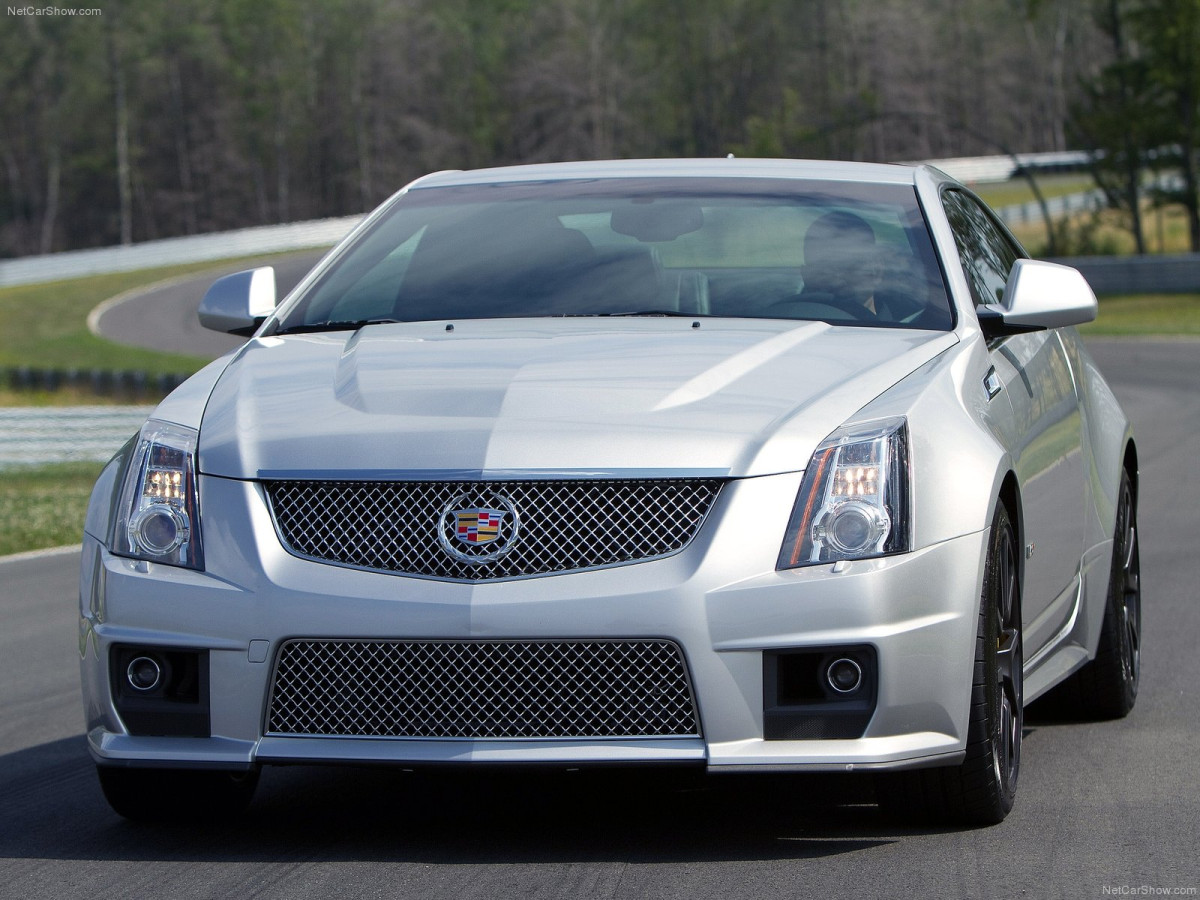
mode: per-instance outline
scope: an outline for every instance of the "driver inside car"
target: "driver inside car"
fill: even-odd
[[[876,295],[882,275],[883,261],[881,250],[877,245],[874,230],[864,219],[850,212],[834,211],[823,215],[810,225],[804,238],[803,288],[795,298],[796,303],[829,305],[844,311],[854,318],[872,320],[887,313],[876,305]]]

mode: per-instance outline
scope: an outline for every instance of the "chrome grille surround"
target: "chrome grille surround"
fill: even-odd
[[[681,647],[669,640],[553,641],[438,640],[420,641],[332,640],[296,639],[283,644],[277,658],[265,732],[274,736],[371,737],[427,739],[585,739],[675,737],[700,737],[700,727]]]
[[[619,565],[666,557],[682,550],[696,535],[721,487],[720,479],[598,479],[503,481],[362,481],[276,480],[263,483],[280,540],[290,553],[304,558],[375,571],[468,582],[527,577]],[[466,547],[459,553],[450,552],[447,510],[474,506],[483,509],[509,504],[515,514],[504,519],[494,546]]]

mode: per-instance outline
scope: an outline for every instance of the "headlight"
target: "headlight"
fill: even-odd
[[[881,556],[908,550],[910,540],[907,420],[900,417],[846,426],[834,432],[819,445],[804,475],[776,568],[785,569],[821,563]]]
[[[126,472],[116,513],[112,545],[114,552],[156,562],[199,569],[203,566],[195,469],[196,430],[166,422],[150,420],[143,426]]]

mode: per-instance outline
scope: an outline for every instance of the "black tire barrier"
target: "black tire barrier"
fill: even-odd
[[[0,384],[16,392],[33,391],[55,392],[70,389],[99,397],[118,397],[122,399],[149,401],[163,398],[191,376],[186,373],[149,373],[143,370],[127,370],[38,368],[27,366],[12,366],[0,371]]]

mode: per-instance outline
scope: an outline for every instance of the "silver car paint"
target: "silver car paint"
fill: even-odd
[[[399,368],[423,376],[448,339],[434,327],[399,326],[349,345],[336,335],[259,339],[210,366],[161,405],[156,416],[201,430],[201,510],[222,510],[205,520],[207,571],[194,572],[115,557],[105,549],[116,464],[97,485],[88,519],[81,587],[81,665],[91,752],[104,761],[240,764],[276,760],[472,760],[705,759],[712,768],[759,766],[830,768],[943,764],[961,759],[987,525],[1006,475],[1043,476],[1065,463],[1087,503],[1065,553],[1067,577],[1078,576],[1060,629],[1026,649],[1027,701],[1094,654],[1106,591],[1115,494],[1130,426],[1071,331],[1033,335],[1031,341],[1062,342],[1078,404],[1082,448],[1022,471],[1023,437],[1011,397],[1015,369],[1001,394],[990,400],[982,382],[999,355],[982,337],[937,195],[945,178],[933,170],[756,161],[593,164],[433,176],[430,181],[646,173],[878,178],[917,184],[959,313],[953,334],[871,332],[846,353],[838,329],[789,323],[707,321],[693,335],[686,320],[631,320],[597,329],[480,321],[455,336],[496,348],[500,375],[479,414],[439,423],[430,414],[437,383],[419,400],[387,390],[378,353],[389,340],[417,350]],[[279,545],[260,489],[248,480],[265,470],[424,469],[617,471],[682,466],[737,474],[696,541],[682,554],[652,563],[513,583],[447,584],[324,566],[290,556]],[[261,737],[271,654],[255,650],[293,636],[568,637],[614,634],[672,636],[684,646],[700,703],[705,740],[648,742],[320,741]],[[891,558],[779,572],[774,563],[804,466],[816,443],[845,420],[908,415],[913,438],[914,552]],[[878,711],[863,739],[847,741],[763,741],[761,650],[822,645],[833,640],[874,644],[883,673]],[[106,647],[121,639],[211,649],[213,739],[129,737],[107,697]],[[587,414],[605,416],[606,446],[598,450],[561,431],[571,410],[547,403],[549,383],[566,375],[594,388],[598,379],[631,399],[638,438],[611,437],[622,412],[593,399]],[[658,339],[678,348],[657,371],[648,359],[628,382],[604,368],[625,351]],[[386,429],[400,420],[427,428],[454,463],[416,447],[389,448]],[[799,366],[787,354],[800,348],[821,354],[820,386],[786,400]],[[561,353],[544,351],[538,364],[521,354],[564,341],[583,341],[605,365],[564,365]],[[1025,504],[1038,485],[1019,479],[1024,530],[1042,534],[1052,510]],[[272,448],[272,429],[293,426],[301,408],[312,446]],[[312,418],[326,417],[391,454],[384,463]],[[280,360],[310,405],[272,398],[292,386],[272,379],[269,360]],[[453,376],[481,385],[490,373],[475,370]],[[1041,346],[1026,355],[1059,353]]]
[[[1011,452],[1022,491],[1026,555],[1022,601],[1027,645],[1036,649],[1063,626],[1073,605],[1083,540],[1085,482],[1082,457],[1082,426],[1074,381],[1064,348],[1054,335],[1036,332],[1011,336],[990,354],[1013,414],[1016,439]]]
[[[847,401],[881,392],[955,342],[952,334],[906,330],[837,328],[821,323],[751,320],[706,323],[695,329],[689,319],[582,320],[465,320],[448,333],[440,322],[374,326],[368,331],[256,339],[229,365],[215,387],[205,415],[199,452],[201,472],[235,478],[295,475],[330,477],[348,472],[477,471],[706,471],[743,478],[802,469],[818,442],[844,421]],[[296,409],[320,410],[320,414],[297,419]],[[398,441],[396,434],[421,436]]]
[[[1115,500],[1127,453],[1133,454],[1132,426],[1072,327],[1050,332],[1034,332],[1029,338],[1060,342],[1070,363],[1076,401],[1080,407],[1084,512],[1084,548],[1078,562],[1074,590],[1050,599],[1068,616],[1059,632],[1042,636],[1045,643],[1027,642],[1025,654],[1025,699],[1029,703],[1093,656],[1098,644],[1108,585],[1108,570],[1115,519]],[[941,208],[940,191],[958,184],[943,173],[926,166],[915,173],[914,182],[927,214],[934,241],[943,260],[950,293],[961,315],[959,330],[963,335],[980,333],[969,288],[957,254],[953,233]],[[1014,470],[1015,449],[1023,440],[1014,417],[1000,426],[1007,457],[1006,466]],[[1003,365],[1006,338],[988,351],[989,364]],[[1029,534],[1024,503],[1032,487],[1021,480],[1023,538]],[[1040,533],[1052,533],[1056,525],[1036,522],[1032,525]],[[1028,608],[1022,608],[1026,627],[1032,624]],[[1072,549],[1060,550],[1070,561],[1075,559]],[[1040,431],[1048,426],[1043,420],[1033,426]],[[1046,514],[1053,517],[1054,509],[1047,507]]]

